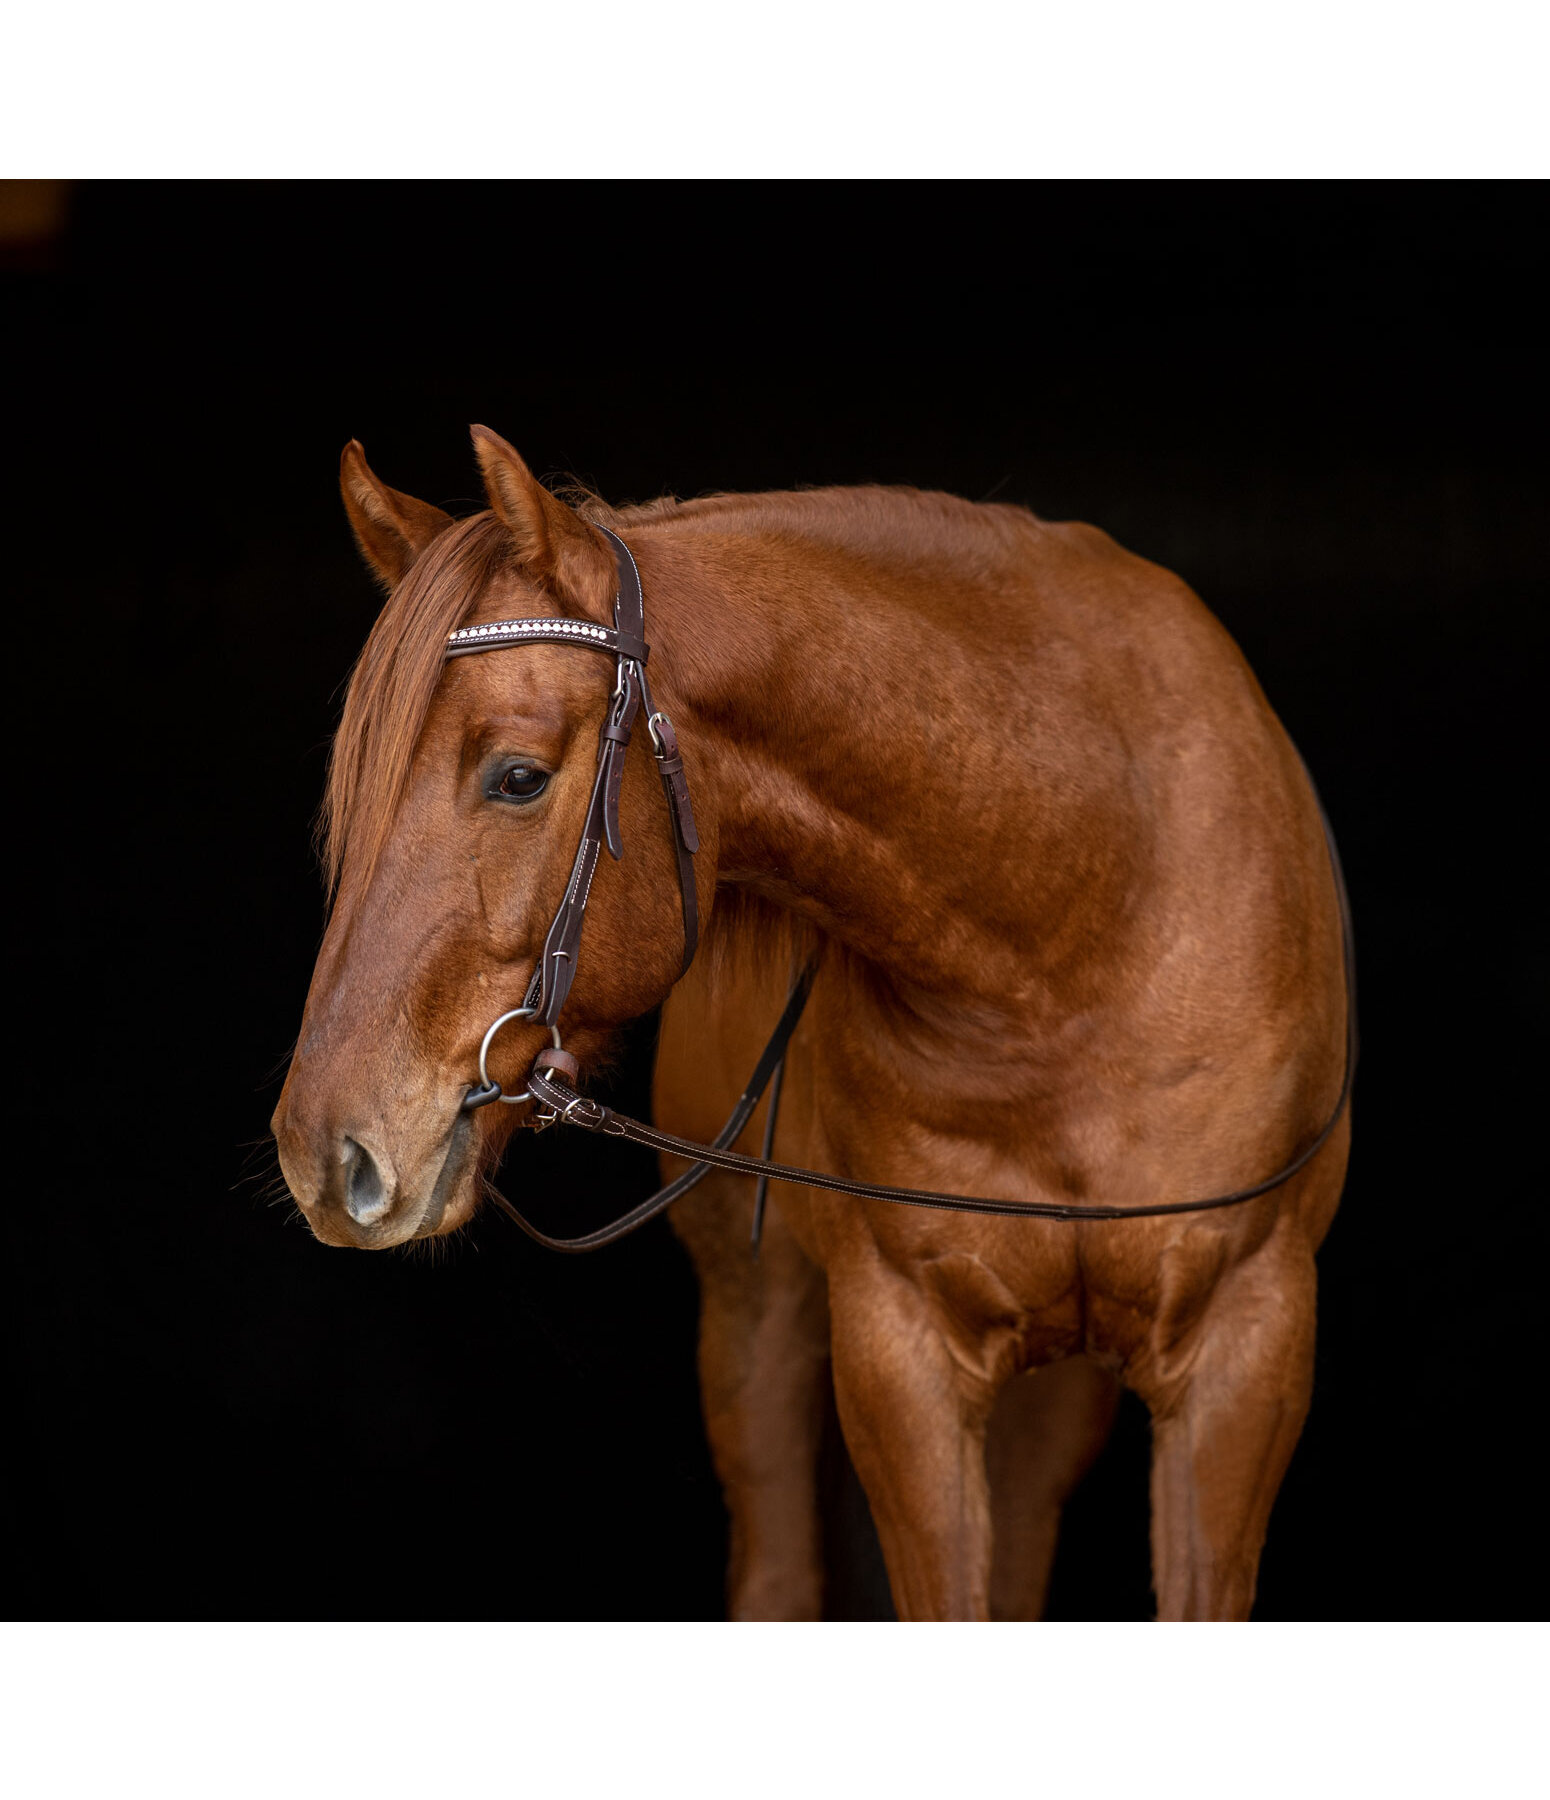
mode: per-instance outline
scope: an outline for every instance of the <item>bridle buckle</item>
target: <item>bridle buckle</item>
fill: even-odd
[[[606,1119],[606,1108],[596,1100],[586,1096],[576,1095],[568,1102],[558,1116],[562,1122],[578,1125],[590,1130],[598,1130]],[[589,1113],[577,1109],[590,1109]]]

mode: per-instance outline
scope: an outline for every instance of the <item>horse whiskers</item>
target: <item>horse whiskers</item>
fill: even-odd
[[[266,1071],[259,1085],[260,1089],[272,1086],[275,1082],[282,1079],[295,1053],[296,1040],[293,1040],[290,1046],[279,1055]]]
[[[477,1253],[479,1244],[471,1230],[472,1218],[462,1222],[450,1231],[429,1236],[411,1238],[394,1247],[414,1259],[427,1261],[431,1266],[450,1261],[454,1245],[461,1246],[466,1243]]]

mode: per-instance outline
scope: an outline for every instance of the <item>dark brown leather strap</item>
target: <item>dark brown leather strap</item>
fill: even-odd
[[[536,1070],[527,1091],[566,1123],[626,1139],[661,1152],[698,1159],[703,1163],[732,1171],[873,1200],[946,1211],[1012,1217],[1033,1217],[1069,1221],[1103,1221],[1212,1210],[1242,1204],[1282,1185],[1309,1163],[1332,1134],[1349,1098],[1349,1080],[1343,1085],[1338,1107],[1315,1138],[1294,1159],[1270,1177],[1247,1188],[1201,1200],[1156,1203],[1132,1207],[1082,1205],[972,1197],[869,1183],[784,1164],[714,1146],[705,1146],[652,1127],[576,1094],[569,1085]],[[622,1232],[592,1235],[601,1244]],[[582,1248],[579,1239],[568,1247]]]
[[[626,744],[605,740],[600,756],[586,818],[565,894],[553,919],[524,1000],[539,1025],[554,1025],[567,997],[575,975],[585,911],[602,844],[607,832],[610,775],[623,756]]]
[[[699,932],[696,883],[691,859],[700,847],[687,783],[672,721],[654,707],[643,659],[627,666],[627,678],[636,683],[646,709],[653,748],[673,830],[682,908],[684,947],[679,975],[687,971],[696,953]],[[644,638],[644,598],[638,568],[628,545],[607,527],[596,527],[613,547],[619,579],[615,616],[619,634]]]
[[[618,588],[614,609],[615,627],[620,634],[644,642],[644,613],[643,592],[638,569],[632,554],[622,539],[608,528],[597,524],[596,529],[607,539],[614,553],[618,578]],[[644,653],[636,660],[645,661]]]
[[[784,1058],[776,1065],[771,1086],[760,1159],[768,1164],[773,1157],[774,1142],[784,1078]],[[763,1171],[756,1180],[750,1246],[753,1257],[757,1260],[760,1250],[768,1196],[769,1174]]]
[[[684,947],[679,977],[688,970],[696,952],[699,934],[697,891],[692,859],[700,847],[686,777],[674,727],[666,714],[655,709],[643,669],[641,680],[653,748],[673,830],[682,910]]]

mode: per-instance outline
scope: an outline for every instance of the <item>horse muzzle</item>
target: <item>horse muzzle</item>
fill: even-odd
[[[381,1137],[363,1125],[320,1131],[303,1131],[282,1103],[273,1122],[281,1168],[291,1192],[317,1239],[329,1245],[362,1249],[384,1249],[435,1233],[443,1224],[454,1199],[470,1171],[475,1135],[467,1116],[459,1111],[433,1152],[424,1158],[392,1153]]]

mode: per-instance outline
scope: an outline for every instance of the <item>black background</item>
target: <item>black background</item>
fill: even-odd
[[[8,653],[13,693],[18,1080],[5,1285],[13,1600],[17,1614],[705,1617],[720,1613],[726,1525],[697,1415],[692,1274],[664,1224],[592,1259],[551,1258],[492,1215],[449,1251],[372,1257],[326,1250],[267,1195],[266,1129],[323,921],[309,832],[343,679],[375,612],[336,497],[337,452],[355,434],[385,480],[459,512],[481,504],[466,425],[492,424],[542,473],[577,473],[613,500],[806,483],[899,481],[1091,520],[1188,579],[1238,638],[1317,778],[1344,851],[1357,923],[1365,1035],[1350,1183],[1325,1251],[1316,1403],[1272,1522],[1257,1610],[1265,1618],[1528,1616],[1544,1611],[1536,1369],[1545,1263],[1537,1035],[1546,989],[1536,865],[1543,811],[1531,775],[1544,687],[1543,289],[1531,188],[836,188],[324,187],[78,188],[63,235],[0,270],[12,476]],[[1149,1610],[1145,1418],[1134,1402],[1068,1515],[1051,1610],[1060,1617],[1141,1617]],[[585,1138],[520,1146],[522,1190],[560,1220],[624,1206],[652,1171]],[[842,1453],[827,1468],[838,1615],[885,1605]],[[635,1031],[619,1090],[644,1105],[650,1022]]]

